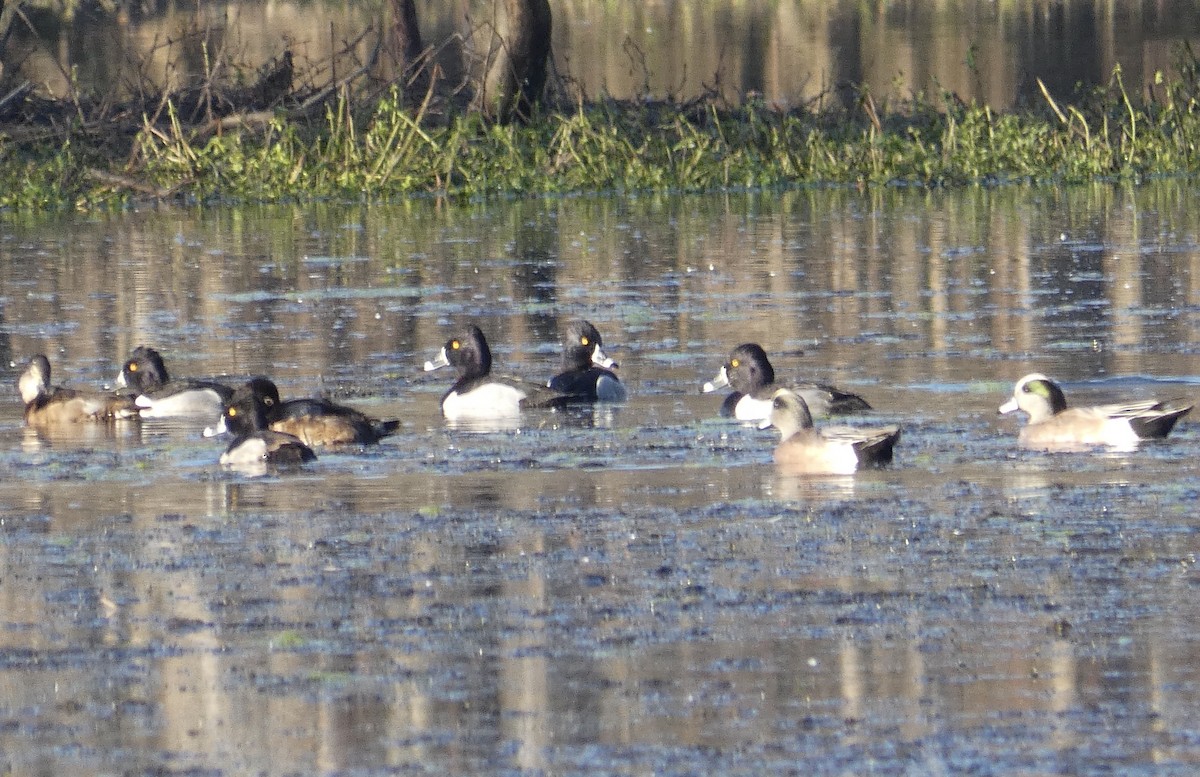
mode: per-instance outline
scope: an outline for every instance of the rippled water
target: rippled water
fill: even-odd
[[[162,211],[52,222],[7,220],[0,234],[0,349],[11,386],[29,354],[47,352],[61,384],[110,385],[124,356],[138,343],[156,345],[179,376],[271,374],[286,397],[323,393],[403,424],[401,433],[370,449],[326,454],[304,470],[255,478],[219,469],[220,442],[199,437],[203,422],[155,422],[40,432],[24,429],[15,389],[0,411],[0,713],[0,765],[10,773],[728,773],[1192,773],[1197,747],[1195,467],[1200,440],[1190,419],[1168,440],[1130,453],[1041,454],[1016,448],[1017,420],[994,414],[1018,376],[1036,369],[1058,376],[1080,402],[1125,394],[1197,397],[1200,260],[1196,189],[1169,182],[1141,188],[853,193],[839,190],[680,198],[536,200],[493,206],[416,202],[394,207]],[[781,475],[771,463],[772,433],[717,419],[720,397],[698,393],[735,343],[761,341],[781,376],[827,381],[864,395],[877,409],[865,422],[904,425],[893,468],[832,479]],[[478,435],[446,427],[437,410],[449,377],[420,367],[467,320],[482,325],[504,370],[544,380],[557,370],[558,331],[576,315],[596,322],[632,391],[625,406],[578,413],[529,412],[518,431]]]

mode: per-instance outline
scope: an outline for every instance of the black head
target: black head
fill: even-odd
[[[121,375],[125,385],[139,392],[146,392],[165,385],[169,380],[169,375],[160,354],[154,349],[139,345],[132,353],[122,368]]]
[[[729,383],[734,391],[744,394],[752,394],[757,390],[774,382],[775,374],[764,350],[757,343],[747,343],[738,346],[733,350],[725,366]]]
[[[263,376],[255,376],[244,385],[264,406],[268,410],[281,404],[281,401],[277,386],[269,379]]]
[[[585,320],[578,320],[571,323],[565,332],[562,340],[563,350],[563,365],[565,369],[585,369],[591,366],[593,362],[593,356],[598,349],[602,350],[602,338],[597,329],[589,322]]]
[[[267,428],[267,403],[257,392],[262,388],[251,381],[237,388],[225,408],[222,417],[225,429],[236,437],[243,437]]]
[[[452,338],[445,343],[443,351],[449,364],[455,368],[462,377],[479,377],[490,373],[492,357],[487,341],[479,327],[475,325],[469,325],[461,336]]]

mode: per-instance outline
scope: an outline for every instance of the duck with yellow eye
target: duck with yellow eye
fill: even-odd
[[[221,465],[237,468],[253,465],[292,465],[315,460],[315,453],[297,437],[269,429],[266,416],[267,407],[251,382],[235,390],[228,405],[224,409],[218,428],[233,434],[234,439],[219,459]]]
[[[614,371],[619,365],[604,353],[601,335],[591,323],[585,320],[578,320],[571,323],[563,334],[563,371],[550,380],[548,385],[551,389],[572,397],[578,402],[584,403],[625,401],[627,394],[625,386]]]
[[[221,383],[209,381],[171,379],[161,356],[157,350],[144,346],[137,346],[124,364],[116,380],[117,386],[129,388],[136,393],[135,401],[143,418],[154,418],[192,416],[206,416],[215,417],[221,413],[233,394],[233,389]]]
[[[720,413],[721,417],[732,417],[740,421],[762,421],[770,417],[776,390],[786,387],[803,398],[812,415],[820,417],[869,411],[871,407],[862,397],[825,384],[811,383],[800,383],[783,386],[775,382],[775,372],[763,348],[755,343],[746,343],[736,347],[713,380],[704,384],[701,391],[708,393],[727,386],[733,389],[721,406]]]
[[[427,372],[451,365],[458,373],[457,379],[442,397],[441,406],[444,417],[450,421],[462,421],[471,424],[482,424],[481,429],[507,427],[516,423],[523,409],[559,407],[570,402],[573,398],[535,383],[491,375],[492,355],[485,336],[477,325],[469,325],[461,335],[448,340],[434,359],[425,362],[424,368]]]

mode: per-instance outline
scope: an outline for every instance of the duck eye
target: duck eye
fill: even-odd
[[[580,339],[581,345],[585,346],[589,345],[589,340],[587,336],[582,336]]]
[[[458,340],[451,341],[451,350],[458,350],[462,347]]]
[[[127,369],[131,372],[135,372],[139,369],[136,363],[131,362],[127,365]]]
[[[736,368],[740,366],[740,360],[736,359],[734,359],[730,361],[731,367]]]
[[[238,412],[236,408],[230,407],[227,411],[227,415],[232,418],[237,416]]]

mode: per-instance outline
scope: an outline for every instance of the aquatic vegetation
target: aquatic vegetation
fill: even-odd
[[[0,206],[9,208],[90,207],[144,198],[196,201],[378,200],[424,193],[461,198],[574,192],[693,191],[828,184],[867,186],[897,184],[936,186],[1028,182],[1074,183],[1098,179],[1140,180],[1152,176],[1194,174],[1200,167],[1200,69],[1189,51],[1170,80],[1162,73],[1148,99],[1135,101],[1125,88],[1119,66],[1105,86],[1069,105],[1042,88],[1044,102],[1012,113],[963,102],[948,92],[880,106],[863,90],[851,107],[818,111],[777,109],[753,98],[733,107],[706,100],[687,104],[602,100],[545,110],[527,124],[493,125],[477,114],[430,108],[430,100],[412,109],[396,88],[369,103],[344,92],[316,118],[296,118],[280,111],[262,121],[213,127],[187,125],[172,105],[131,134],[126,154],[112,140],[76,130],[56,145],[0,137]]]

